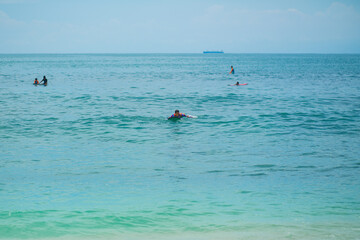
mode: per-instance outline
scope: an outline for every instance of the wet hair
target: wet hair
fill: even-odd
[[[230,67],[233,68],[233,66]]]
[[[179,110],[175,110],[175,113],[179,113]]]
[[[34,79],[37,80],[37,78]]]

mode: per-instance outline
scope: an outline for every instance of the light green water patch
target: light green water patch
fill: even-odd
[[[242,211],[233,209],[231,205],[220,207],[227,208],[226,215],[234,217],[223,218],[214,212],[198,211],[191,211],[191,202],[190,205],[180,208],[172,204],[165,206],[156,211],[133,211],[129,213],[113,213],[106,211],[95,210],[81,211],[64,211],[48,210],[44,211],[10,212],[1,211],[0,216],[0,239],[86,239],[176,239],[303,239],[358,239],[360,231],[360,225],[358,219],[354,217],[341,221],[326,219],[315,221],[303,218],[283,220],[277,217],[265,219],[250,217],[241,217]]]
[[[216,240],[220,239],[225,240],[252,240],[265,239],[270,240],[289,239],[298,240],[306,239],[310,240],[329,239],[352,240],[359,239],[360,230],[359,225],[351,223],[337,222],[332,223],[309,223],[293,224],[289,223],[285,224],[271,223],[244,223],[231,229],[203,231],[203,230],[190,227],[185,231],[144,231],[134,232],[122,231],[118,229],[101,229],[101,227],[96,227],[88,230],[80,229],[76,231],[67,231],[61,232],[51,228],[41,234],[37,233],[33,235],[25,236],[18,235],[16,236],[6,236],[2,235],[0,239],[26,239],[30,240],[34,239],[53,240],[71,240],[75,239],[88,240],[106,239],[113,240],[178,240]],[[57,223],[53,227],[74,227],[74,224],[63,224]],[[32,226],[34,230],[40,228],[42,224]],[[23,231],[19,229],[18,233]]]

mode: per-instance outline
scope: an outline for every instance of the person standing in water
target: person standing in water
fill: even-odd
[[[47,86],[47,79],[45,75],[40,83],[40,85],[43,81],[44,83],[44,85]]]
[[[230,70],[229,74],[235,74],[235,72],[233,66],[231,66],[231,72]]]

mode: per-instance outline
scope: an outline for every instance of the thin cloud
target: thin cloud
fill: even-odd
[[[0,0],[0,4],[12,4],[27,3],[31,3],[38,2],[38,0]]]
[[[25,23],[12,18],[6,13],[0,10],[0,26],[5,27],[10,27],[23,26]]]

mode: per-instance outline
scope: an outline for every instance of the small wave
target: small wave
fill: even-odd
[[[260,164],[258,165],[254,165],[254,167],[259,168],[272,168],[277,166],[273,164]]]
[[[267,176],[267,174],[265,173],[252,173],[248,174],[244,174],[243,176],[258,177],[263,176]]]

